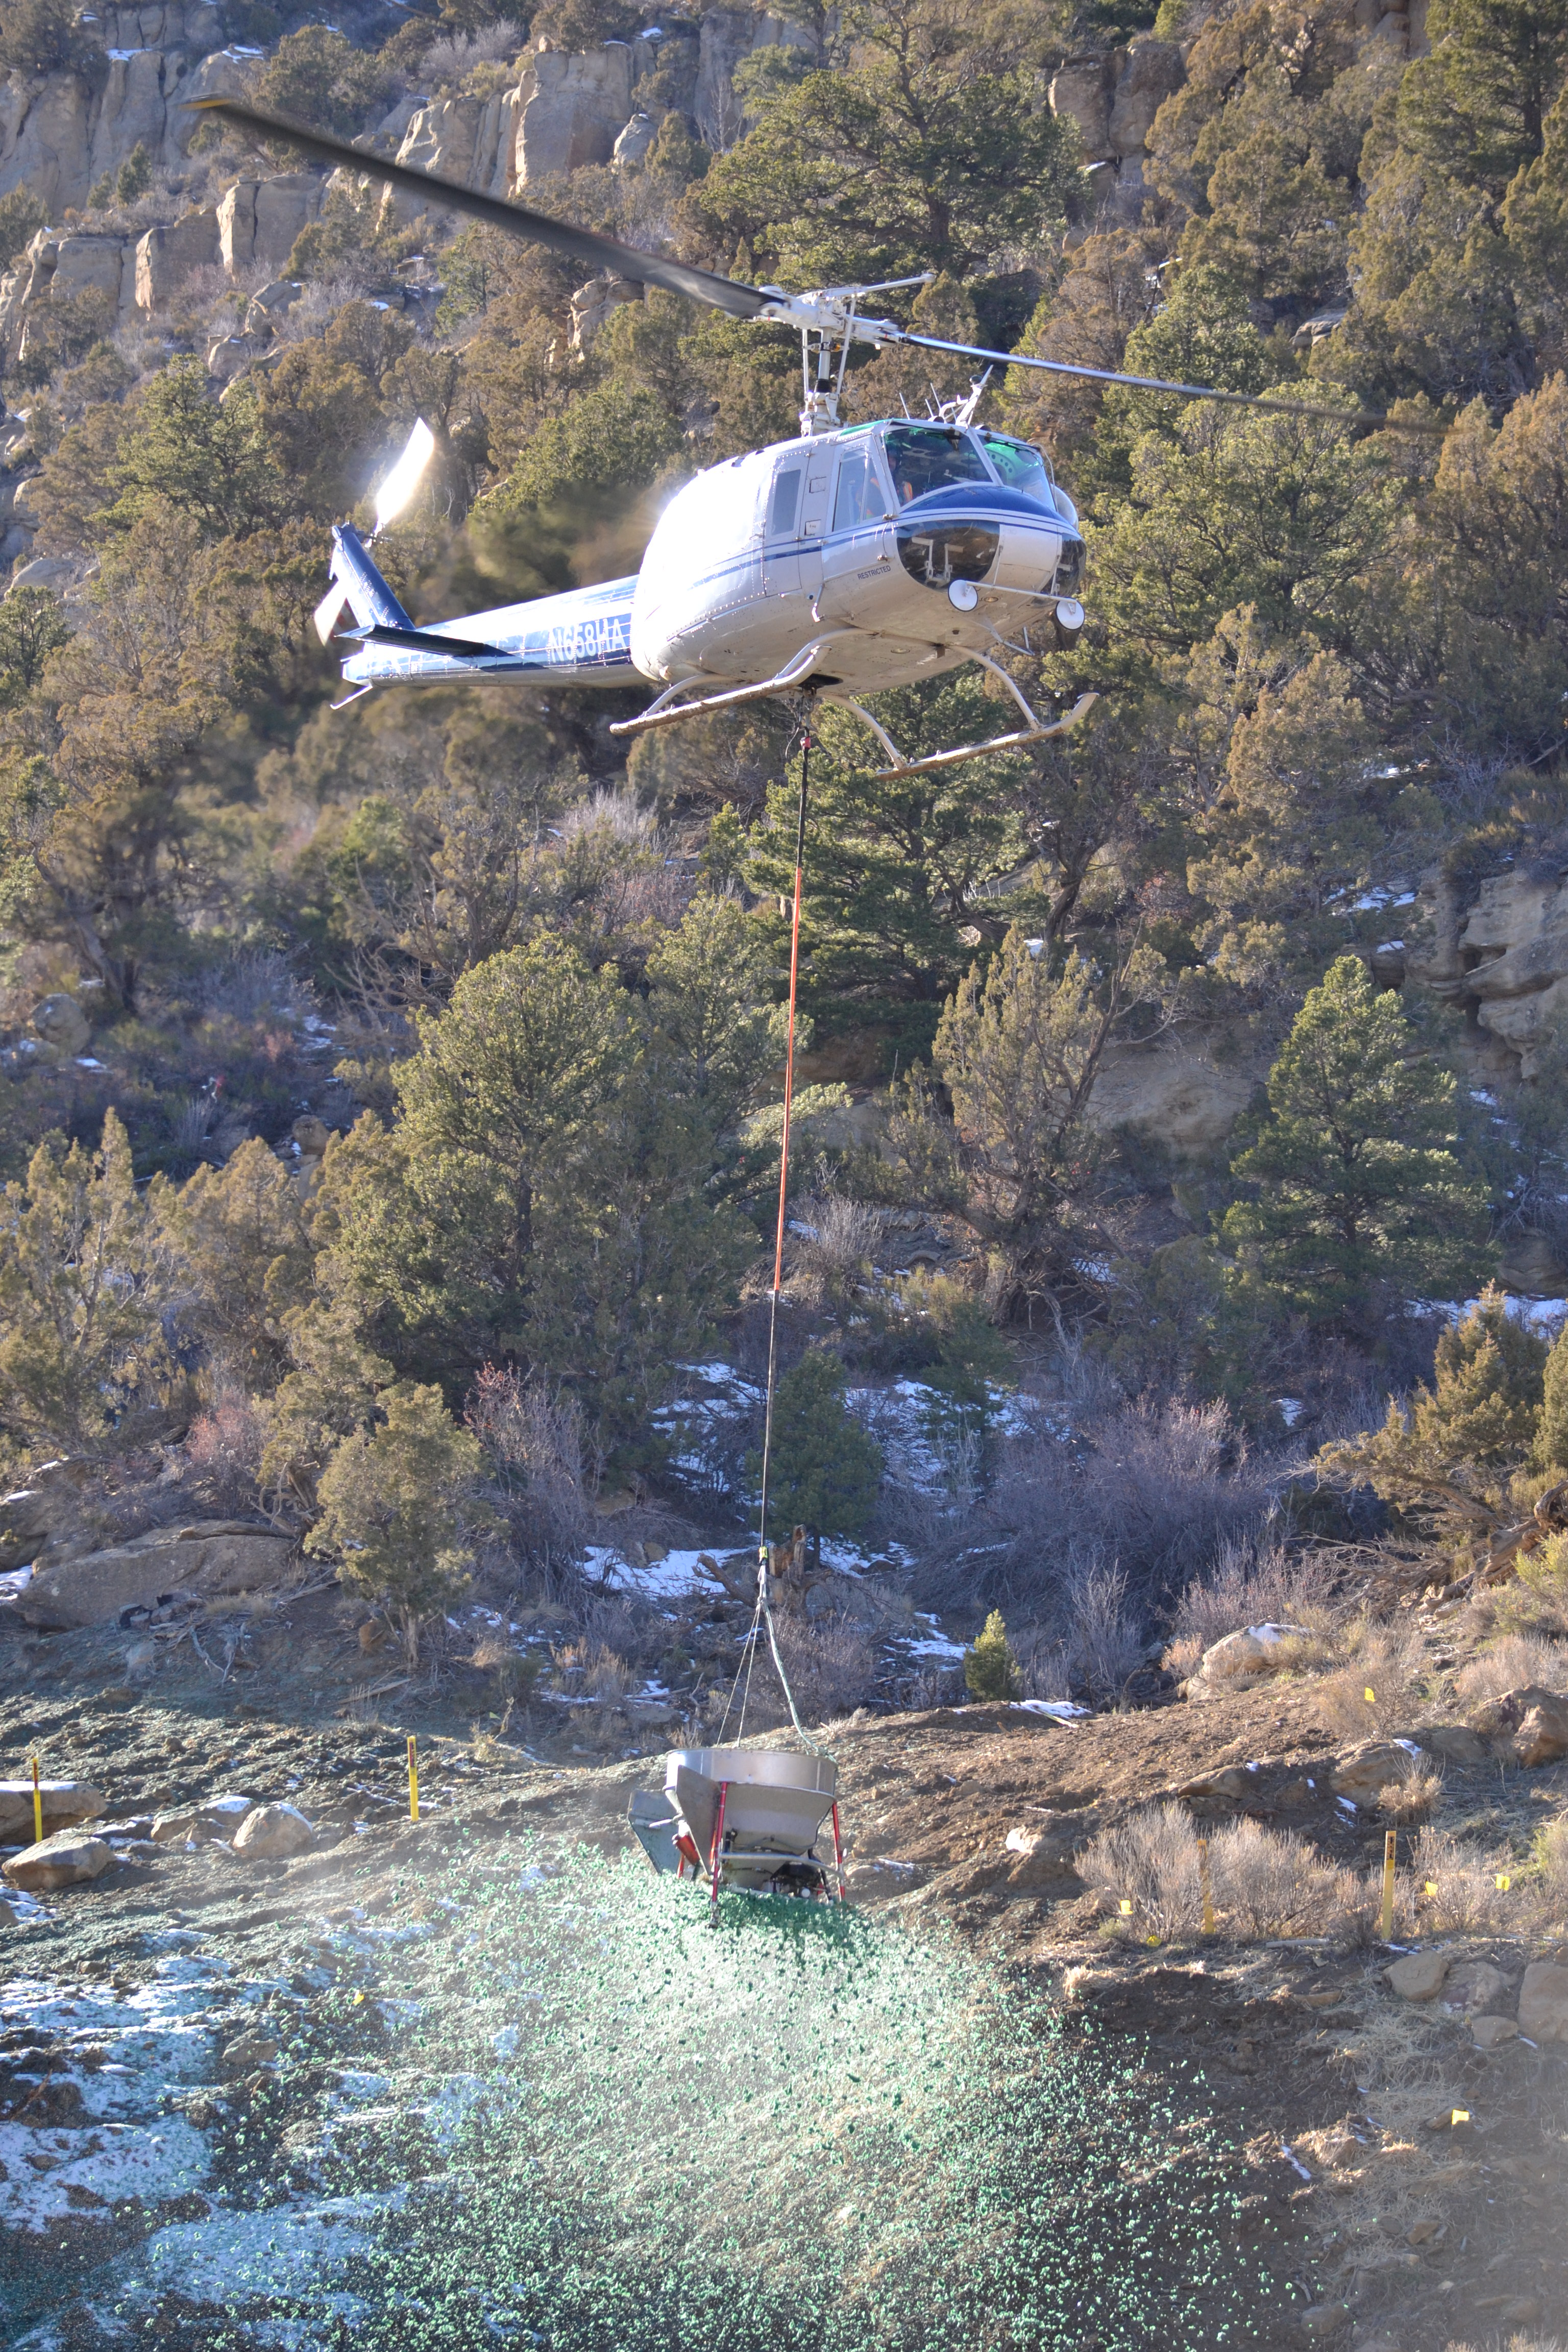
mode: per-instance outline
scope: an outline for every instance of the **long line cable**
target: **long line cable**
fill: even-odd
[[[777,1367],[777,1343],[788,1192],[805,842],[808,806],[810,727],[803,735],[795,866],[785,1065],[774,1270],[771,1299],[759,1511],[758,1600],[767,1630],[772,1655],[796,1735],[812,1753],[825,1753],[802,1723],[779,1649],[769,1594],[768,1498]]]

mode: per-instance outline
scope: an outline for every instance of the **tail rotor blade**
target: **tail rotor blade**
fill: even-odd
[[[188,102],[194,110],[263,138],[284,140],[302,152],[476,219],[601,271],[683,295],[741,318],[753,318],[768,308],[772,298],[753,289],[664,257],[647,254],[615,240],[384,158],[233,99],[219,97]]]
[[[404,513],[415,497],[436,445],[433,433],[423,418],[418,418],[401,455],[376,491],[374,537],[378,537]]]
[[[346,583],[335,580],[313,613],[313,625],[323,646],[331,641],[337,621],[348,599],[349,589]]]

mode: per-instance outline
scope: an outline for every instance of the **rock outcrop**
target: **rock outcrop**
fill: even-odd
[[[1184,81],[1184,54],[1177,44],[1147,34],[1110,53],[1070,60],[1059,68],[1047,93],[1053,114],[1072,119],[1079,128],[1086,163],[1109,167],[1095,177],[1102,183],[1101,200],[1111,217],[1136,220],[1144,196],[1148,136],[1158,109]]]
[[[1568,1034],[1568,870],[1501,874],[1484,882],[1472,902],[1461,906],[1458,886],[1443,873],[1426,877],[1417,895],[1425,935],[1405,960],[1408,980],[1462,1007],[1482,1043],[1503,1048],[1504,1072],[1533,1078],[1542,1046]]]
[[[152,1609],[165,1593],[225,1599],[276,1585],[294,1549],[290,1538],[246,1523],[218,1521],[153,1530],[125,1544],[40,1563],[14,1606],[24,1622],[54,1631],[111,1622],[130,1611]]]
[[[212,48],[214,11],[170,9],[119,12],[170,24],[174,39],[128,48],[111,45],[103,86],[92,90],[72,74],[37,79],[13,75],[0,87],[0,195],[26,182],[57,217],[85,205],[91,187],[105,174],[115,174],[139,144],[153,161],[174,168],[182,163],[200,121],[187,108],[196,97],[240,93],[247,85],[254,57],[234,48]]]
[[[312,173],[303,173],[237,181],[225,192],[216,209],[218,248],[223,268],[232,277],[261,266],[279,269],[286,262],[301,230],[320,211],[323,184]]]
[[[773,16],[744,10],[710,8],[703,16],[692,111],[700,136],[711,148],[721,153],[734,144],[748,126],[748,118],[732,85],[732,72],[743,59],[769,47],[791,46],[805,49],[815,62],[817,49],[807,29]]]
[[[169,226],[157,226],[148,230],[135,246],[133,299],[137,309],[149,315],[163,306],[197,269],[217,266],[222,256],[217,209],[195,209]]]

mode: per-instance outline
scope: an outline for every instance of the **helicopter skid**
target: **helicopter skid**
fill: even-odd
[[[953,748],[910,761],[904,759],[884,730],[861,706],[840,695],[830,698],[868,725],[893,759],[894,764],[872,772],[877,780],[889,780],[948,768],[979,757],[1020,750],[1064,734],[1078,726],[1099,697],[1092,691],[1080,696],[1068,712],[1053,722],[1042,722],[973,745]]]
[[[644,712],[633,719],[612,723],[609,731],[614,736],[630,735],[677,723],[683,719],[784,693],[803,684],[816,665],[819,654],[831,643],[858,633],[852,629],[838,629],[816,636],[768,680],[710,694],[689,702],[671,703],[670,698],[700,682],[697,679],[681,680],[669,688]]]

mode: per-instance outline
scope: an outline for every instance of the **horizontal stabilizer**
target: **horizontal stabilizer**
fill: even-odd
[[[417,651],[458,657],[506,656],[508,649],[492,644],[479,643],[419,628],[378,624],[342,633],[369,644],[397,646]]]

